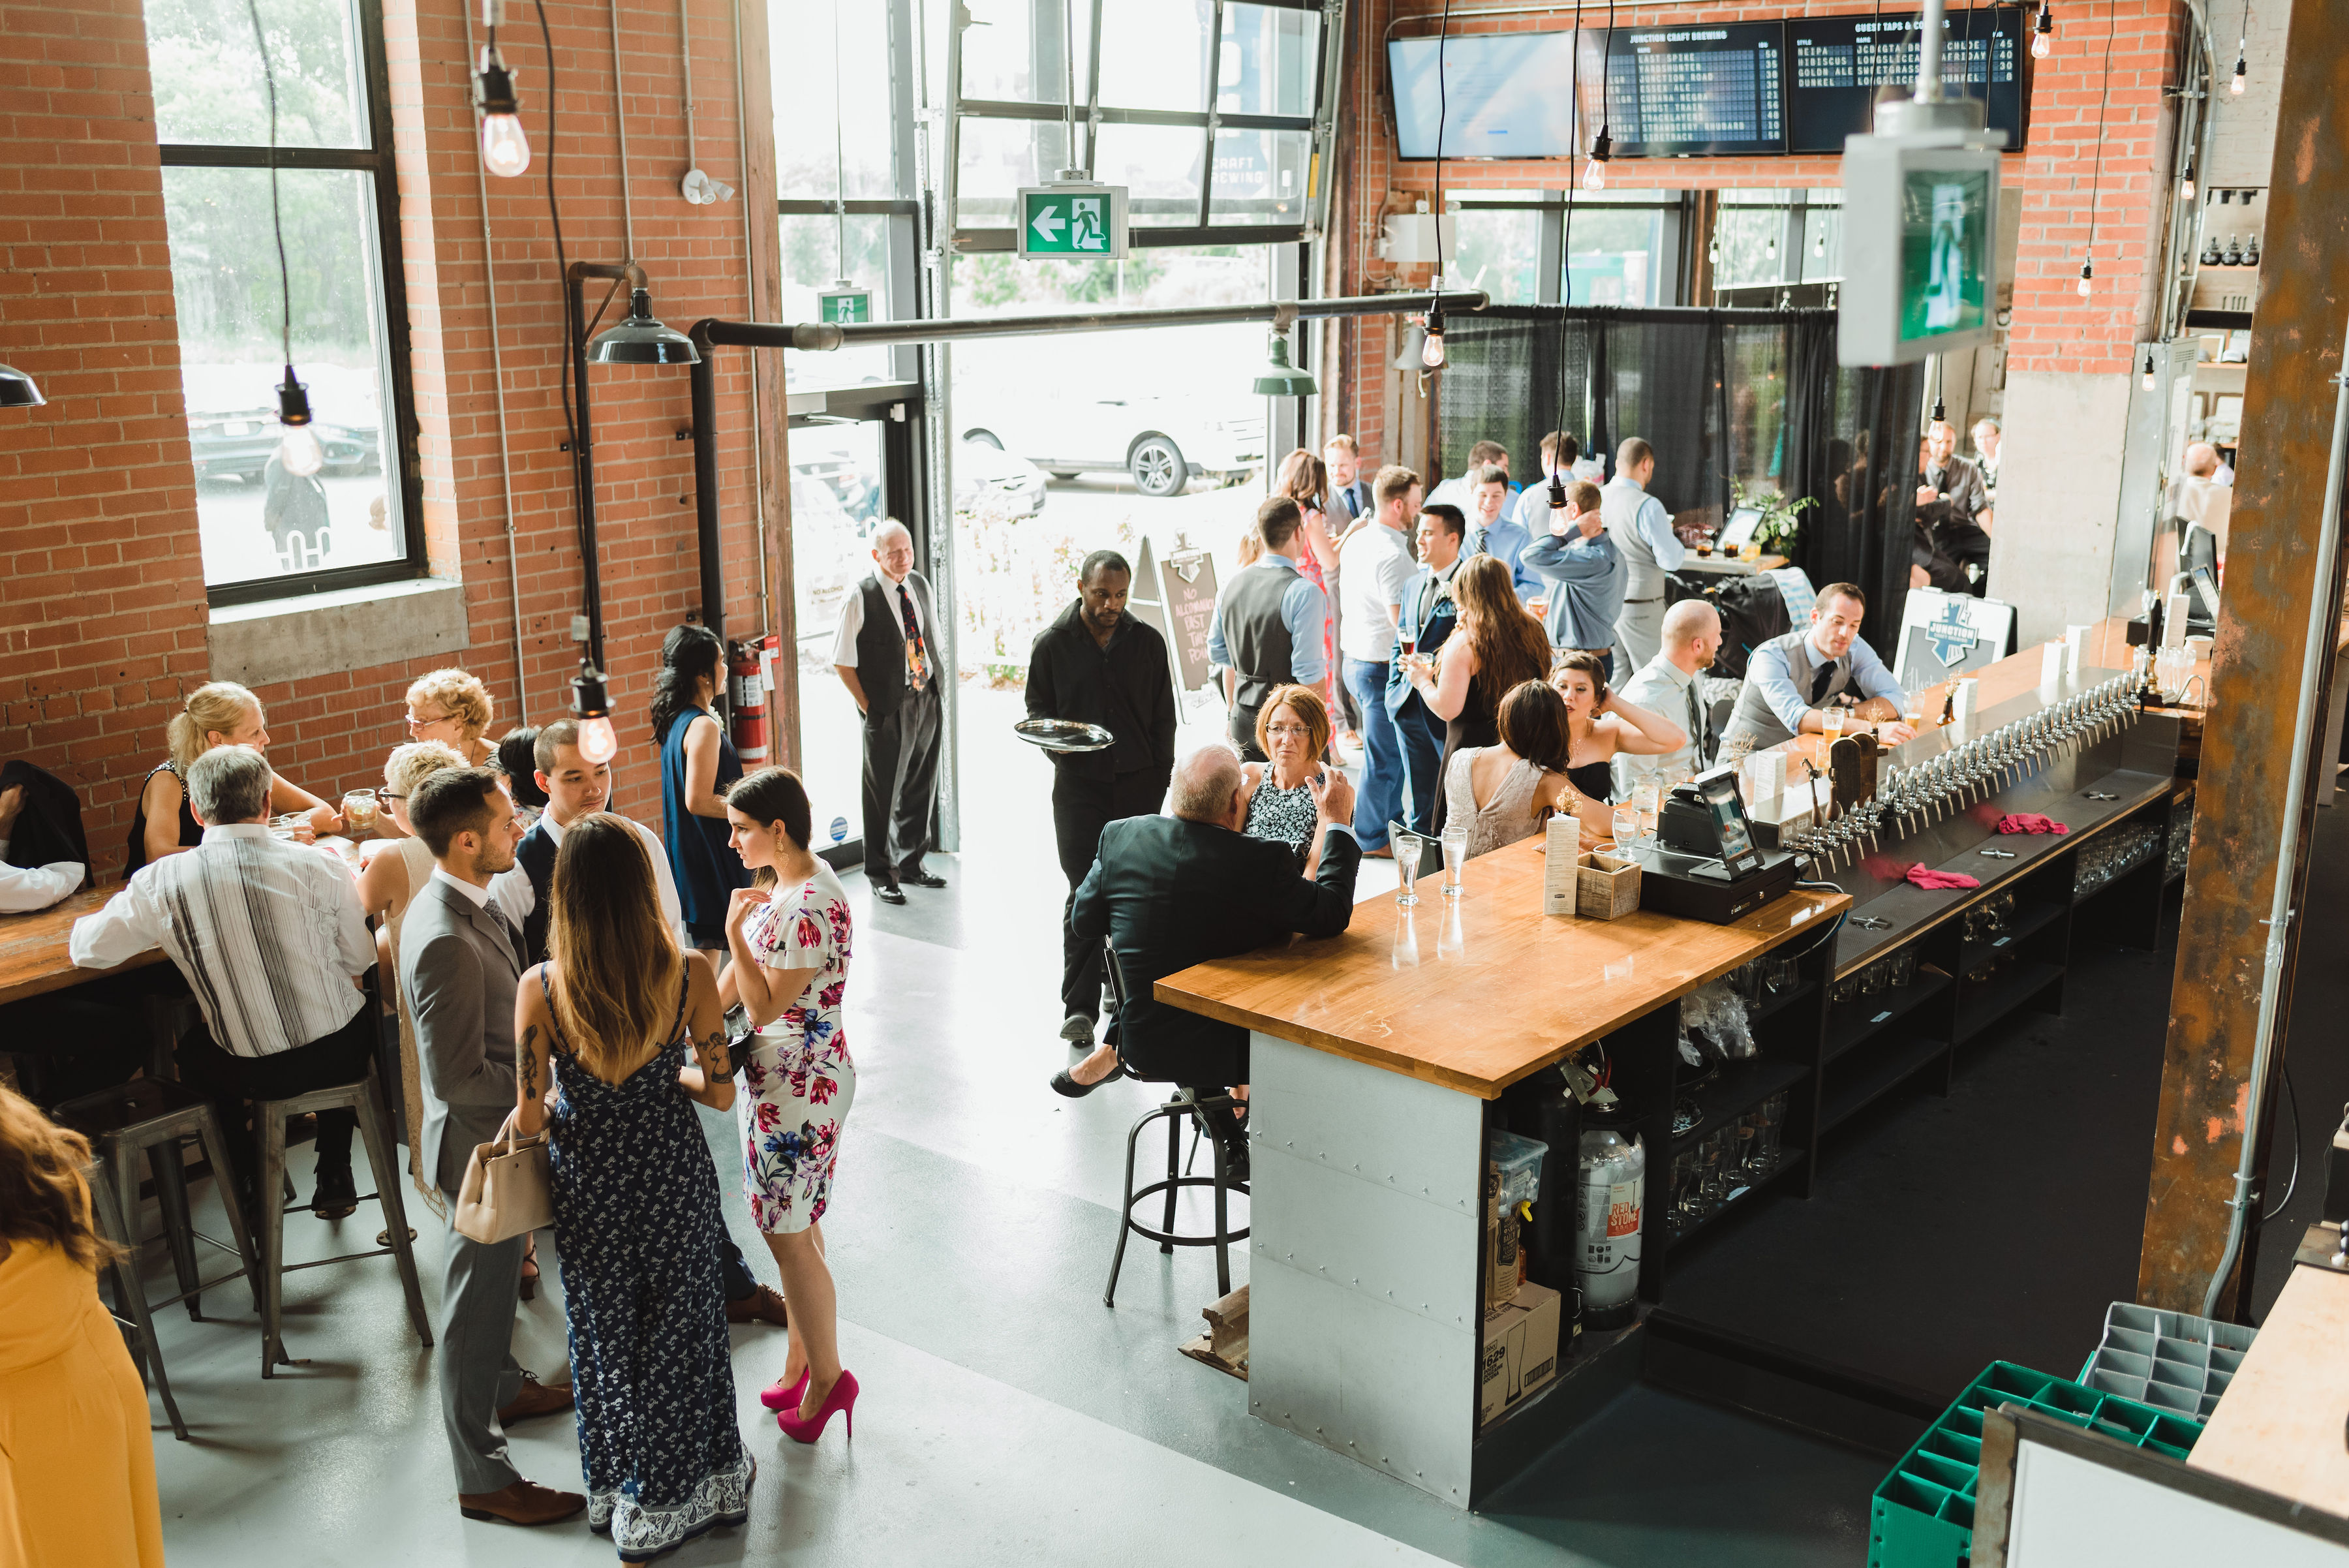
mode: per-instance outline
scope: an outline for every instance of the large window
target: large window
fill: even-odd
[[[168,233],[206,583],[219,604],[413,576],[422,551],[388,92],[378,0],[257,0],[275,92],[276,191],[273,218],[269,101],[251,15],[243,0],[148,0],[146,12]],[[281,327],[290,291],[291,362],[308,391],[326,465],[313,475],[292,473],[280,460],[276,388],[287,359]],[[291,287],[280,287],[278,229]]]

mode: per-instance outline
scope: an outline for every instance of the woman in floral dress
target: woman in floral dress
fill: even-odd
[[[750,1211],[777,1262],[790,1305],[788,1355],[783,1377],[761,1396],[786,1436],[813,1443],[835,1411],[847,1414],[851,1436],[857,1380],[839,1365],[835,1286],[825,1262],[820,1222],[829,1202],[842,1124],[854,1097],[855,1077],[843,1027],[842,1004],[851,952],[851,917],[847,898],[830,868],[810,850],[811,807],[801,780],[789,770],[770,768],[740,780],[726,795],[731,843],[755,883],[732,894],[724,928],[732,961],[719,985],[724,1002],[741,1004],[758,1029],[739,1052],[744,1096],[737,1106],[744,1144],[744,1178]]]
[[[556,860],[550,899],[549,961],[522,976],[516,993],[518,1127],[526,1133],[550,1127],[553,1198],[590,1529],[609,1532],[624,1564],[645,1563],[714,1525],[743,1521],[755,1468],[740,1435],[717,1249],[724,1230],[716,1171],[692,1100],[725,1111],[735,1097],[715,976],[706,955],[682,952],[661,914],[649,860],[633,824],[595,813],[568,826]]]

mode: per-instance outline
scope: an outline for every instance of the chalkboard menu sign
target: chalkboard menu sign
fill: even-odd
[[[1178,537],[1178,547],[1159,566],[1171,649],[1176,669],[1178,690],[1187,692],[1206,687],[1212,679],[1208,646],[1217,596],[1217,584],[1213,559],[1204,552],[1185,548]]]
[[[1619,29],[1607,36],[1606,116],[1617,155],[1628,157],[1771,154],[1787,151],[1783,121],[1782,67],[1786,25],[1773,23]]]
[[[1794,152],[1842,152],[1847,136],[1871,132],[1877,88],[1890,83],[1906,94],[1914,85],[1919,61],[1921,14],[1886,14],[1793,18],[1784,24],[1792,73],[1786,94],[1787,150]],[[2023,13],[2018,6],[1948,12],[1943,20],[1942,70],[1945,95],[1983,100],[1988,129],[2005,130],[2008,149],[2023,145],[2025,99],[2022,72]]]

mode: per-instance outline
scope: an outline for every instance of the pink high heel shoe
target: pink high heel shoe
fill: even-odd
[[[853,1408],[860,1388],[853,1373],[843,1370],[831,1391],[812,1418],[802,1420],[793,1409],[778,1411],[778,1428],[787,1436],[802,1444],[813,1444],[821,1436],[835,1411],[844,1416],[848,1438],[853,1443]]]
[[[812,1376],[812,1370],[804,1370],[800,1379],[787,1386],[781,1381],[762,1390],[759,1396],[761,1405],[772,1411],[795,1410],[802,1399],[806,1386]]]

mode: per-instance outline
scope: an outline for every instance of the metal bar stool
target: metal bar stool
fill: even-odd
[[[162,1215],[162,1238],[170,1248],[180,1289],[178,1295],[144,1304],[150,1312],[184,1302],[191,1320],[202,1322],[202,1293],[234,1279],[233,1273],[202,1280],[194,1244],[198,1241],[236,1257],[257,1310],[262,1303],[260,1274],[242,1210],[232,1195],[228,1147],[208,1100],[196,1091],[171,1079],[142,1078],[65,1102],[53,1109],[52,1120],[88,1137],[109,1178],[111,1215],[121,1243],[135,1254],[125,1276],[144,1293],[135,1255],[141,1247],[138,1160],[144,1154]],[[183,1162],[183,1145],[190,1137],[200,1141],[224,1203],[233,1247],[197,1231],[193,1225]]]
[[[1129,1133],[1119,1236],[1103,1299],[1105,1307],[1114,1308],[1114,1293],[1129,1236],[1136,1233],[1158,1243],[1161,1253],[1171,1255],[1176,1247],[1215,1247],[1219,1295],[1230,1294],[1229,1245],[1247,1239],[1248,1230],[1229,1231],[1228,1193],[1247,1193],[1247,1184],[1228,1179],[1222,1143],[1207,1137],[1213,1158],[1213,1176],[1188,1176],[1180,1137],[1185,1119],[1195,1126],[1194,1153],[1199,1135],[1206,1133],[1202,1112],[1232,1108],[1235,1102],[1227,1096],[1199,1096],[1194,1088],[1178,1087],[1173,1099],[1139,1118]],[[1167,1126],[1167,1177],[1137,1189],[1133,1187],[1137,1141],[1149,1124],[1163,1118]],[[1214,1228],[1210,1235],[1185,1235],[1174,1230],[1180,1190],[1186,1188],[1213,1189]],[[1121,1021],[1126,1016],[1127,992],[1118,957],[1106,938],[1103,942],[1103,967]],[[1164,1221],[1155,1229],[1133,1215],[1136,1204],[1164,1193]],[[1122,1070],[1131,1076],[1133,1073],[1121,1060]]]
[[[168,1383],[159,1342],[136,1266],[137,1258],[121,1221],[122,1210],[104,1158],[92,1158],[81,1170],[90,1194],[93,1225],[103,1239],[123,1251],[102,1265],[119,1305],[109,1313],[124,1331],[134,1363],[160,1396],[177,1440],[187,1441],[189,1434]]]
[[[254,1101],[254,1129],[261,1157],[254,1192],[274,1195],[263,1207],[262,1255],[263,1377],[273,1377],[275,1366],[302,1364],[285,1354],[282,1337],[283,1275],[287,1272],[390,1254],[396,1258],[411,1319],[425,1348],[434,1344],[413,1258],[399,1187],[403,1172],[393,1147],[372,1064],[365,1077],[350,1083],[315,1090],[285,1099]],[[361,1195],[358,1201],[378,1200],[390,1245],[287,1266],[284,1261],[284,1217],[287,1207],[280,1194],[285,1190],[285,1133],[288,1118],[334,1109],[354,1110],[378,1191]]]

